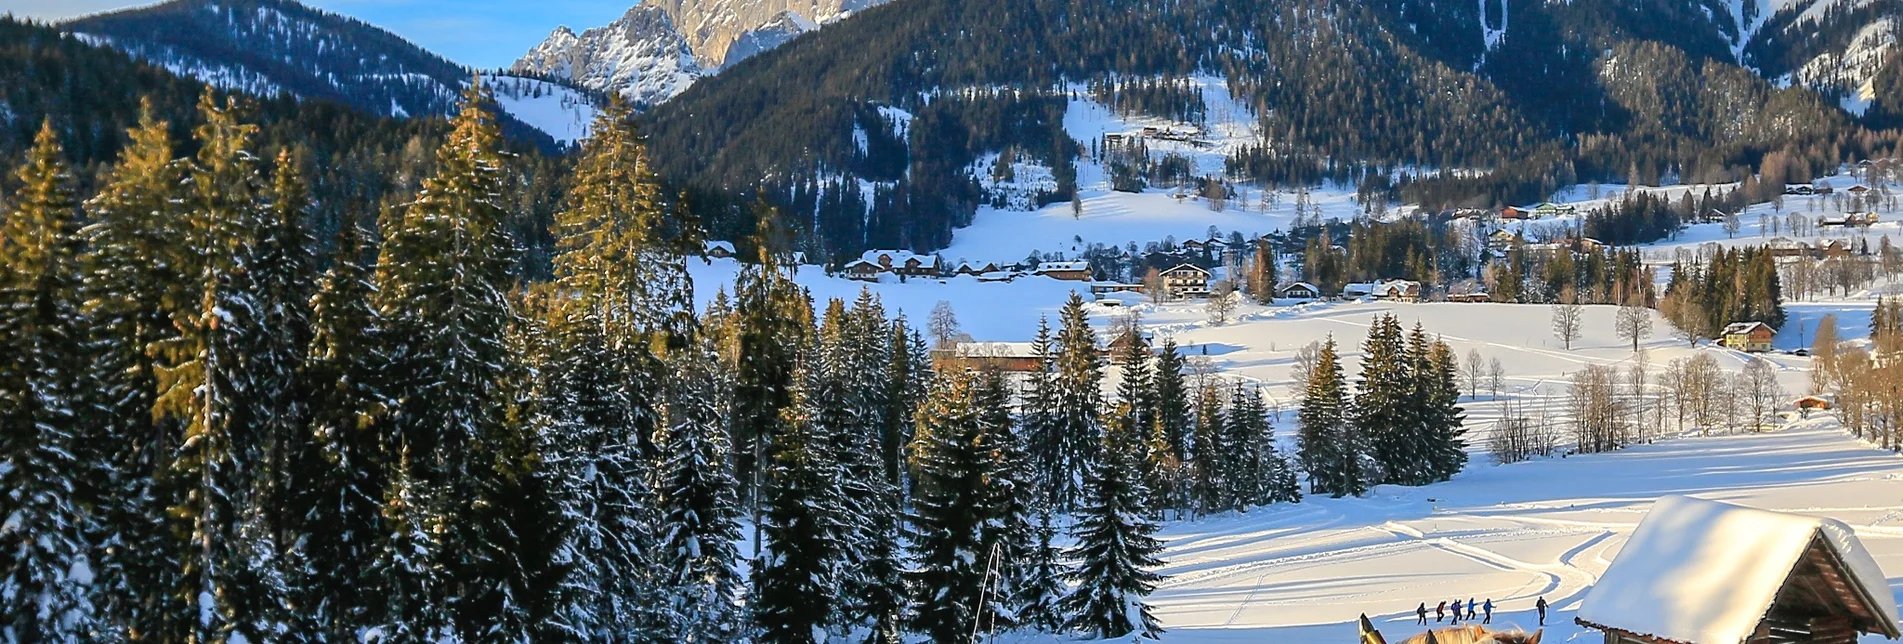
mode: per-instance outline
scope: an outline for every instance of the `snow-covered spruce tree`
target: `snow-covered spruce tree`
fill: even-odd
[[[1338,497],[1364,494],[1369,484],[1362,475],[1362,454],[1352,426],[1346,417],[1348,405],[1346,388],[1335,344],[1331,336],[1323,345],[1318,355],[1298,416],[1301,427],[1299,437],[1299,459],[1304,470],[1309,474],[1310,492]]]
[[[1137,464],[1129,451],[1106,444],[1086,470],[1082,501],[1070,532],[1076,544],[1068,553],[1076,565],[1069,577],[1077,586],[1061,604],[1063,612],[1071,616],[1065,628],[1099,639],[1122,638],[1134,634],[1139,638],[1158,639],[1162,631],[1144,600],[1162,578],[1150,569],[1162,564],[1156,557],[1164,545],[1152,536],[1160,527],[1146,519],[1145,496]],[[1136,440],[1113,428],[1102,440],[1107,443]]]
[[[775,436],[762,499],[760,550],[752,566],[752,589],[748,596],[754,641],[763,644],[808,644],[826,639],[828,629],[836,624],[841,592],[837,571],[844,545],[835,539],[844,532],[845,521],[839,503],[839,467],[824,425],[812,419],[818,393],[804,385],[791,389],[793,403],[771,435]]]
[[[555,361],[550,383],[553,400],[551,455],[562,472],[562,501],[576,521],[569,548],[579,567],[569,583],[570,621],[587,640],[621,641],[667,627],[648,552],[654,547],[651,489],[646,478],[657,455],[650,439],[660,427],[670,373],[664,353],[685,350],[693,324],[686,318],[691,292],[676,235],[670,236],[661,190],[626,105],[616,100],[601,112],[583,146],[565,208],[557,217],[556,275],[563,290],[551,304]]]
[[[379,324],[370,306],[371,294],[368,271],[363,264],[362,232],[352,220],[341,225],[331,261],[311,301],[313,335],[305,363],[305,379],[310,385],[309,448],[294,454],[296,471],[291,480],[292,504],[304,514],[295,518],[302,534],[301,555],[302,570],[294,598],[298,611],[319,639],[334,641],[354,637],[358,630],[375,624],[377,583],[363,565],[375,559],[382,529],[380,514],[386,483],[386,459],[370,419],[379,400],[377,376],[368,356]]]
[[[443,586],[450,582],[437,566],[441,556],[436,534],[445,515],[437,496],[414,475],[415,468],[408,446],[399,442],[388,458],[388,479],[380,511],[384,529],[375,556],[367,565],[366,575],[376,583],[371,612],[373,624],[364,631],[363,639],[370,644],[411,644],[441,641],[450,636],[450,616],[441,609],[442,598],[449,592]]]
[[[1452,349],[1444,342],[1436,341],[1429,353],[1431,380],[1434,384],[1425,404],[1428,431],[1433,438],[1430,462],[1433,468],[1429,473],[1433,481],[1444,481],[1461,472],[1467,461],[1464,421],[1464,411],[1459,405],[1460,391],[1458,359]]]
[[[1050,431],[1061,446],[1051,500],[1061,509],[1076,508],[1082,488],[1082,475],[1108,445],[1130,452],[1136,443],[1105,443],[1101,422],[1104,407],[1101,389],[1103,362],[1095,332],[1091,329],[1081,296],[1074,292],[1061,311],[1061,326],[1056,338],[1055,372],[1053,378],[1055,391]]]
[[[906,490],[904,449],[910,442],[915,411],[923,394],[923,386],[930,371],[930,364],[915,364],[909,345],[911,331],[905,318],[901,314],[891,322],[885,333],[888,344],[885,353],[887,361],[884,371],[885,391],[880,422],[880,456],[886,471],[887,482],[896,490]]]
[[[174,158],[169,124],[155,119],[148,100],[116,163],[103,174],[101,191],[86,204],[92,222],[83,232],[88,244],[83,258],[85,315],[91,326],[92,360],[88,376],[95,385],[95,402],[87,410],[99,417],[93,424],[105,437],[91,458],[105,474],[93,524],[95,551],[100,556],[95,571],[96,604],[104,618],[100,628],[111,638],[125,638],[135,631],[155,641],[182,641],[197,613],[181,606],[179,550],[164,516],[179,491],[165,475],[182,433],[178,419],[156,415],[160,360],[153,349],[173,332],[173,319],[199,302],[188,294],[194,281],[184,279],[202,257],[180,241],[185,236],[183,164]]]
[[[912,564],[908,574],[913,592],[912,630],[937,643],[969,642],[1009,606],[1000,595],[991,591],[995,564],[1001,555],[986,540],[986,526],[994,520],[995,498],[989,479],[998,467],[986,445],[984,411],[979,408],[978,382],[975,373],[941,374],[919,411],[919,488],[908,518]]]
[[[1026,439],[1028,452],[1034,465],[1033,477],[1041,502],[1048,506],[1057,503],[1063,490],[1065,447],[1058,423],[1054,341],[1047,318],[1041,316],[1032,345],[1032,352],[1038,367],[1024,376],[1021,423]]]
[[[848,594],[846,616],[853,627],[868,629],[874,642],[896,642],[901,636],[906,599],[899,548],[901,513],[900,488],[888,480],[885,460],[873,448],[882,447],[891,433],[884,423],[894,405],[888,396],[904,390],[886,377],[893,360],[888,351],[903,352],[907,377],[920,367],[909,365],[911,357],[904,344],[887,337],[889,327],[882,304],[865,288],[842,320],[842,335],[834,346],[843,353],[831,363],[845,368],[835,377],[847,386],[843,403],[852,409],[846,431],[834,437],[843,463],[841,489],[846,494],[851,530],[845,563],[851,574],[843,574]]]
[[[259,481],[261,512],[278,543],[289,546],[290,537],[303,531],[301,511],[291,503],[295,455],[312,445],[307,426],[309,391],[301,373],[311,339],[311,287],[317,276],[304,221],[312,204],[299,156],[284,148],[277,157],[257,240],[254,265],[249,268],[256,301],[256,324],[264,331],[244,358],[254,379],[250,402],[258,411],[262,459],[255,464],[271,473]]]
[[[1184,371],[1184,360],[1173,339],[1166,339],[1156,362],[1154,380],[1155,411],[1153,425],[1147,439],[1146,482],[1152,493],[1151,507],[1155,511],[1187,508],[1188,448],[1192,424],[1190,394]]]
[[[1224,441],[1226,422],[1219,386],[1213,378],[1205,378],[1197,390],[1191,464],[1190,499],[1195,511],[1206,514],[1227,510],[1225,502],[1229,474],[1226,470],[1226,454]]]
[[[1035,520],[1036,494],[1030,478],[1030,468],[1012,412],[1013,394],[1009,383],[1000,371],[988,370],[980,374],[976,396],[983,433],[980,448],[990,453],[992,472],[985,480],[989,518],[982,532],[982,540],[987,550],[995,549],[998,554],[988,592],[999,604],[996,612],[984,614],[981,626],[989,630],[1002,630],[1020,625],[1013,600],[1021,594],[1019,588],[1038,583],[1028,577],[1037,572],[1031,560],[1036,546]]]
[[[1240,511],[1264,502],[1268,472],[1263,468],[1266,462],[1262,438],[1267,429],[1266,409],[1261,400],[1259,391],[1237,382],[1233,390],[1223,440],[1227,489],[1224,496],[1229,509]]]
[[[725,397],[711,345],[703,342],[673,362],[679,375],[671,380],[663,432],[656,440],[663,456],[657,489],[660,574],[661,589],[667,599],[668,631],[675,641],[694,644],[718,644],[740,639],[743,625],[736,602],[743,583],[736,568],[739,557],[735,544],[739,540],[737,486],[727,469],[729,456],[724,420],[715,403]]]
[[[759,516],[766,471],[775,449],[775,432],[785,426],[783,418],[793,405],[792,394],[797,385],[800,353],[809,344],[813,317],[810,299],[783,269],[772,211],[758,213],[760,229],[754,241],[760,252],[757,263],[743,265],[735,287],[738,349],[738,363],[734,380],[731,431],[733,435],[735,474],[742,487],[742,501],[752,509],[756,529],[763,527]]]
[[[379,422],[383,432],[409,460],[410,493],[430,501],[410,508],[430,514],[405,520],[426,527],[437,561],[394,571],[418,570],[444,579],[407,581],[399,585],[442,594],[412,598],[424,607],[406,607],[405,615],[428,610],[448,614],[461,634],[488,632],[496,615],[479,611],[480,595],[498,591],[493,579],[480,578],[498,553],[482,546],[479,535],[499,528],[472,520],[469,511],[498,469],[479,460],[472,444],[497,433],[506,405],[501,382],[511,358],[503,337],[515,314],[509,298],[516,247],[506,227],[507,211],[502,197],[506,170],[486,91],[479,82],[471,86],[437,156],[435,174],[425,179],[417,199],[386,223],[376,274],[375,308],[384,323],[377,356],[387,383],[387,407]]]
[[[1062,553],[1055,545],[1056,529],[1052,510],[1046,505],[1039,510],[1032,546],[1021,566],[1021,577],[1013,603],[1019,627],[1046,633],[1057,633],[1070,618],[1062,609],[1061,602],[1068,591],[1063,582],[1069,573],[1062,560]]]
[[[1411,405],[1411,366],[1407,363],[1403,337],[1398,320],[1389,314],[1376,319],[1363,346],[1360,375],[1350,417],[1357,431],[1367,438],[1370,454],[1379,467],[1379,479],[1373,483],[1410,481],[1403,476],[1420,457],[1414,451]]]
[[[463,642],[526,643],[572,639],[575,629],[563,619],[569,616],[565,584],[575,560],[567,548],[573,521],[556,492],[567,480],[546,465],[551,433],[540,410],[546,401],[539,382],[546,331],[539,318],[522,316],[512,323],[505,336],[511,360],[500,375],[497,391],[503,402],[501,419],[484,427],[487,431],[470,445],[475,472],[474,500],[459,520],[469,523],[469,553],[462,583],[481,585],[460,591],[458,634]]]
[[[265,224],[263,202],[264,180],[251,149],[258,128],[239,122],[236,98],[219,105],[208,91],[198,104],[204,123],[195,131],[200,148],[191,165],[191,193],[186,202],[190,247],[203,257],[200,274],[188,277],[198,286],[199,307],[175,321],[176,333],[160,342],[159,396],[156,412],[182,421],[186,430],[168,475],[186,492],[169,512],[187,539],[181,545],[182,593],[191,600],[192,641],[222,641],[240,636],[251,641],[269,640],[280,628],[285,597],[273,593],[283,588],[274,559],[263,558],[277,550],[276,543],[246,543],[272,537],[256,507],[259,487],[275,473],[259,466],[267,449],[263,428],[274,423],[256,397],[270,376],[246,360],[264,340],[254,271]]]
[[[90,476],[79,445],[81,382],[86,363],[79,312],[78,209],[71,172],[50,121],[44,122],[16,177],[21,185],[0,222],[0,352],[7,357],[0,360],[0,599],[0,639],[22,642],[81,641],[92,628],[88,549],[83,498]]]

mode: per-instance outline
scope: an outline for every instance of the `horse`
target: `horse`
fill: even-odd
[[[1429,631],[1403,641],[1399,644],[1540,644],[1544,629],[1529,634],[1523,631],[1493,631],[1481,625],[1470,625]],[[1388,644],[1364,613],[1359,620],[1360,644]]]

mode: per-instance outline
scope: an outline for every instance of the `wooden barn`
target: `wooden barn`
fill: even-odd
[[[1898,611],[1885,574],[1846,524],[1830,519],[1768,511],[1680,496],[1667,496],[1657,501],[1607,570],[1582,601],[1575,622],[1603,633],[1605,644],[1855,644],[1862,633],[1898,640]]]

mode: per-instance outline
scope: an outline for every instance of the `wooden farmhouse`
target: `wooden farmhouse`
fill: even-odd
[[[1279,295],[1285,299],[1306,300],[1312,300],[1321,298],[1321,290],[1314,285],[1304,282],[1297,282],[1284,287]]]
[[[1830,410],[1832,405],[1830,399],[1814,395],[1798,398],[1793,404],[1795,408],[1806,411],[1815,410]]]
[[[1088,261],[1060,261],[1058,262],[1044,262],[1038,265],[1035,271],[1036,274],[1060,280],[1071,281],[1088,281],[1092,277]]]
[[[711,258],[730,258],[735,256],[735,247],[731,242],[725,241],[707,241],[704,245],[704,256]]]
[[[969,369],[978,371],[995,370],[1007,373],[1026,373],[1040,370],[1041,363],[1031,343],[1011,342],[963,342],[951,347],[932,351],[931,356],[934,368],[939,371]]]
[[[1862,633],[1898,640],[1898,610],[1885,574],[1847,525],[1832,519],[1768,511],[1680,496],[1659,498],[1607,570],[1581,602],[1575,623],[1603,632],[1605,644],[1855,644]]]
[[[1752,353],[1770,352],[1775,331],[1763,322],[1738,322],[1726,326],[1721,334],[1720,343],[1727,348]]]

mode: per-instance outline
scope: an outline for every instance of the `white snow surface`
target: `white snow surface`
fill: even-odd
[[[1790,572],[1820,532],[1844,560],[1855,583],[1872,596],[1888,599],[1889,591],[1881,568],[1856,538],[1853,528],[1833,519],[1768,511],[1675,495],[1657,500],[1611,565],[1581,603],[1578,618],[1636,633],[1687,642],[1739,642],[1745,640],[1767,613]],[[1880,602],[1879,610],[1892,624],[1898,620],[1895,602]]]
[[[493,89],[498,107],[524,123],[546,133],[559,142],[573,146],[588,135],[588,130],[598,111],[592,100],[583,94],[563,85],[535,79],[504,75],[484,74],[484,82]]]

